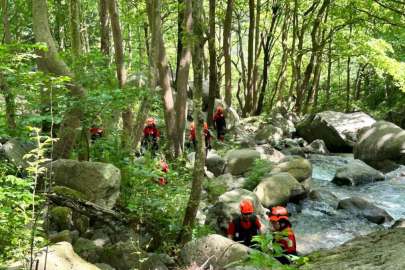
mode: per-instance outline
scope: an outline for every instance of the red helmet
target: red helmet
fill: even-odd
[[[154,123],[154,118],[152,117],[148,117],[146,121],[146,124],[150,125]]]
[[[286,208],[281,206],[277,206],[272,208],[271,212],[268,213],[269,219],[273,221],[279,221],[280,219],[284,219],[289,220],[290,212],[289,214]]]
[[[204,129],[208,129],[207,123],[204,123]]]
[[[224,111],[223,110],[223,109],[220,105],[218,108],[217,106],[217,111],[220,112]]]
[[[242,201],[239,206],[241,213],[253,213],[254,209],[253,205],[250,200],[245,199],[243,200]]]
[[[163,172],[168,172],[168,165],[162,160],[158,162],[157,166],[159,169],[159,167],[161,168]]]
[[[194,123],[193,121],[190,125],[190,129],[193,130],[194,130],[195,126],[194,127]]]

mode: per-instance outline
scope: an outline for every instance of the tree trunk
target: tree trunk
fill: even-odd
[[[72,53],[74,57],[74,61],[77,61],[77,57],[82,54],[82,51],[80,37],[80,21],[79,16],[80,8],[80,4],[79,0],[69,0],[70,25],[71,45]]]
[[[157,84],[157,61],[159,53],[159,47],[160,49],[158,34],[159,36],[158,30],[162,31],[156,27],[160,24],[155,17],[156,13],[160,15],[160,11],[155,11],[156,5],[153,6],[153,9],[148,8],[148,12],[149,24],[151,35],[151,40],[149,48],[149,66],[148,83],[148,87],[150,90],[149,96],[142,99],[140,108],[137,115],[133,130],[132,148],[134,151],[137,147],[141,137],[144,124],[145,123],[150,106],[150,100],[153,98]],[[149,2],[151,0],[145,0],[147,8],[152,6]],[[147,29],[145,29],[145,33],[147,33]],[[159,20],[162,18],[158,18]]]
[[[291,65],[292,71],[290,84],[289,91],[289,95],[287,103],[287,108],[289,111],[292,102],[293,100],[293,94],[294,86],[296,81],[297,73],[297,64],[295,60],[295,46],[297,38],[298,30],[298,7],[297,0],[294,3],[293,18],[292,22],[293,26],[292,34],[293,38],[290,52],[291,56]]]
[[[123,91],[127,80],[124,58],[122,39],[121,31],[118,12],[117,8],[117,4],[116,0],[108,0],[108,7],[109,13],[111,20],[111,25],[113,34],[114,46],[114,50],[116,69],[119,87]],[[131,104],[128,104],[122,113],[123,124],[122,145],[123,148],[127,147],[132,134],[132,108]]]
[[[361,80],[362,74],[367,66],[368,66],[368,63],[367,63],[360,68],[359,69],[357,73],[355,86],[354,101],[358,101],[359,97],[360,91]]]
[[[109,24],[108,5],[107,0],[100,0],[100,36],[101,40],[100,51],[105,55],[109,55],[110,51],[109,44]]]
[[[277,106],[281,106],[283,102],[284,96],[284,90],[286,81],[287,69],[288,51],[287,42],[289,23],[289,11],[290,7],[288,2],[287,1],[285,9],[285,13],[282,31],[282,47],[283,53],[281,66],[280,71],[280,85],[278,91],[278,95]]]
[[[70,90],[68,94],[70,99],[74,102],[74,105],[67,110],[60,125],[60,128],[58,134],[59,140],[55,143],[53,151],[53,158],[57,159],[62,158],[68,159],[73,151],[76,140],[77,130],[80,125],[80,121],[83,115],[83,109],[77,102],[85,97],[84,89],[74,81],[73,76],[65,63],[58,57],[58,53],[50,31],[48,21],[46,0],[32,0],[33,28],[36,42],[42,42],[48,44],[48,52],[40,50],[36,53],[42,57],[37,58],[38,67],[45,73],[52,73],[59,76],[67,76],[72,78],[71,83],[66,87]]]
[[[177,157],[181,157],[184,151],[185,127],[187,121],[188,101],[187,91],[189,74],[191,59],[192,33],[192,11],[191,0],[186,0],[185,4],[184,15],[184,19],[185,25],[183,34],[185,35],[185,39],[180,42],[185,42],[184,47],[182,44],[182,48],[179,68],[177,72],[178,76],[177,87],[176,112],[176,125],[175,156]]]
[[[234,0],[227,0],[226,16],[224,21],[223,38],[223,47],[225,71],[225,102],[228,107],[231,107],[232,103],[232,87],[231,82],[232,84],[231,50],[231,35],[232,13]]]
[[[176,72],[176,76],[174,86],[175,84],[175,89],[178,90],[179,71],[181,67],[181,59],[183,47],[183,31],[184,31],[182,27],[185,19],[185,12],[183,7],[184,3],[184,0],[178,0],[177,3],[178,14],[177,19],[177,25],[178,23],[177,32],[177,53]]]
[[[348,113],[349,113],[350,109],[350,81],[351,63],[351,57],[350,54],[347,58],[346,78],[346,108],[345,112]],[[349,39],[349,45],[351,42],[352,28],[352,24],[350,24]]]
[[[307,114],[309,112],[309,108],[312,100],[315,94],[316,86],[318,84],[318,80],[320,75],[321,67],[321,55],[320,55],[317,57],[315,69],[313,82],[309,92],[308,93],[304,108],[303,113],[303,115]]]
[[[254,57],[255,55],[253,69],[252,85],[253,89],[252,90],[253,94],[252,107],[250,112],[249,113],[250,115],[254,115],[255,111],[256,106],[257,108],[258,88],[258,63],[260,56],[261,47],[260,36],[260,27],[261,1],[257,0],[256,9],[255,35],[254,40],[255,38],[254,53]]]
[[[207,117],[206,121],[209,127],[210,125],[211,127],[214,111],[215,97],[218,90],[218,84],[216,56],[215,39],[215,10],[216,0],[209,0],[209,35],[208,39],[209,51],[210,60],[209,73],[209,87],[208,106]]]
[[[241,70],[240,74],[241,74],[244,92],[245,97],[246,96],[245,92],[247,89],[246,70],[246,66],[245,62],[243,45],[242,43],[243,39],[241,35],[242,31],[241,22],[241,15],[239,14],[237,14],[238,24],[238,32],[237,30],[238,35],[238,39],[239,49],[238,47],[239,53],[239,58],[241,62]],[[245,110],[244,107],[242,107],[240,108],[244,111]]]
[[[197,143],[196,156],[193,174],[193,181],[189,200],[186,209],[182,227],[177,242],[182,246],[191,240],[192,233],[195,223],[198,205],[200,203],[203,179],[204,175],[205,155],[205,149],[203,129],[203,117],[200,106],[195,106],[194,111],[194,121],[196,125],[196,140],[201,143]],[[195,104],[200,104],[202,99],[202,76],[201,72],[202,68],[203,33],[203,18],[202,14],[203,10],[203,1],[199,0],[192,0],[193,14],[193,31],[195,39],[194,52],[192,57],[193,61],[194,79],[195,92],[194,95]]]
[[[328,108],[330,99],[330,88],[331,82],[332,64],[332,54],[331,49],[332,39],[329,44],[328,55],[328,66],[327,77],[326,94],[326,101],[327,107],[325,108]]]
[[[14,96],[8,87],[8,85],[4,74],[0,73],[0,89],[2,94],[3,94],[6,105],[6,119],[7,127],[10,131],[9,134],[12,138],[16,129],[15,116],[15,105]],[[4,44],[11,44],[11,36],[7,11],[6,0],[1,0],[2,15],[3,19],[4,27]]]
[[[250,113],[253,108],[253,71],[254,49],[254,41],[255,19],[255,8],[254,10],[255,5],[254,0],[249,0],[249,21],[248,44],[248,52],[247,75],[247,86],[245,98],[245,104],[244,109],[242,113],[242,117],[246,117],[248,113]]]

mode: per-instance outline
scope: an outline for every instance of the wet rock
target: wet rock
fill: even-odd
[[[383,224],[381,223],[392,221],[393,219],[386,211],[368,202],[360,197],[354,197],[342,200],[338,203],[338,209],[344,210],[353,214],[353,215],[360,216],[365,218],[371,222],[378,224]]]
[[[306,153],[323,154],[328,154],[329,152],[323,140],[314,140],[311,144],[307,146],[302,148],[302,150]]]
[[[380,121],[368,128],[364,128],[358,133],[359,138],[354,146],[353,153],[355,159],[359,159],[376,169],[382,169],[388,166],[396,164],[394,163],[405,165],[405,130],[402,129],[394,124],[388,122]]]
[[[289,156],[293,155],[300,156],[304,158],[306,157],[306,156],[303,150],[299,147],[288,147],[290,148],[286,148],[282,150],[281,149],[281,153],[283,153],[285,155],[291,155]]]
[[[352,186],[356,186],[364,184],[372,183],[376,181],[381,181],[385,179],[384,174],[372,168],[362,161],[357,159],[352,161],[346,165],[338,169],[332,181],[334,184],[341,186],[345,185]]]
[[[272,173],[282,172],[286,172],[293,176],[298,182],[303,183],[305,182],[305,188],[309,191],[309,185],[312,178],[312,165],[310,161],[302,157],[298,156],[287,156],[282,159],[279,163],[272,171]]]
[[[309,198],[312,200],[320,201],[324,201],[328,203],[333,209],[337,209],[338,204],[339,200],[337,196],[332,193],[332,192],[324,190],[311,190],[311,191],[309,194]]]

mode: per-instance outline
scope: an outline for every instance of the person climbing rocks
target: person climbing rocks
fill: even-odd
[[[101,115],[97,115],[99,122],[98,124],[93,123],[91,126],[90,130],[91,136],[90,134],[91,142],[92,143],[93,143],[98,139],[104,136],[106,132],[106,126],[103,127],[102,124],[102,120],[100,116]]]
[[[160,160],[157,164],[157,169],[159,169],[164,173],[162,177],[157,179],[159,180],[159,185],[163,186],[167,185],[167,175],[165,175],[169,172],[169,168],[166,162],[162,160]]]
[[[217,139],[223,141],[224,141],[224,139],[226,124],[225,117],[223,113],[223,109],[220,105],[218,108],[217,106],[217,113],[215,113],[213,117],[213,121],[214,129],[217,130]]]
[[[159,145],[159,132],[155,124],[154,119],[153,117],[148,117],[146,121],[146,125],[143,130],[143,136],[144,134],[141,144],[141,153],[143,154],[148,150],[152,152],[153,155],[159,148],[158,143]]]
[[[271,211],[267,212],[270,222],[275,232],[283,232],[284,236],[276,241],[282,245],[283,251],[283,255],[293,255],[297,256],[296,245],[296,241],[295,236],[291,228],[292,224],[290,223],[289,218],[290,214],[285,207],[281,206],[273,207]],[[275,257],[280,263],[284,265],[288,265],[291,263],[290,259],[284,256]],[[289,238],[288,242],[285,238]],[[290,245],[289,243],[290,240]]]
[[[241,215],[236,218],[232,220],[227,230],[228,238],[241,243],[246,246],[251,247],[255,244],[252,241],[252,237],[256,235],[264,235],[261,228],[261,224],[258,218],[253,214],[254,210],[253,204],[249,200],[245,199],[241,201],[239,206]]]
[[[204,123],[204,135],[205,139],[206,155],[208,154],[208,150],[211,150],[212,148],[212,136],[210,132],[206,123]],[[193,121],[190,125],[190,135],[186,144],[186,147],[189,148],[191,147],[191,142],[193,143],[194,149],[196,149],[196,145],[195,130],[194,122]]]

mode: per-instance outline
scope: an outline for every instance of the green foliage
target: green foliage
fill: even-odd
[[[285,231],[279,232],[273,232],[266,235],[253,236],[252,242],[257,242],[254,246],[257,250],[252,251],[248,258],[228,264],[224,267],[226,268],[236,264],[251,265],[260,269],[272,269],[272,267],[291,270],[297,269],[297,266],[302,265],[307,263],[308,259],[307,257],[300,257],[291,255],[287,255],[283,254],[283,244],[277,242],[282,239],[288,242],[289,247],[293,244],[291,240],[287,237],[291,232]],[[280,257],[282,256],[287,258],[293,263],[290,265],[282,265],[277,261],[276,257]]]
[[[197,218],[196,221],[193,231],[192,236],[192,240],[196,240],[204,236],[211,235],[211,234],[215,234],[216,232],[210,229],[208,225],[200,225],[199,221]]]
[[[263,176],[270,172],[273,169],[274,165],[271,165],[267,160],[261,159],[255,159],[254,163],[251,168],[250,174],[249,175],[245,181],[242,186],[242,188],[252,191],[254,190],[261,181]]]

